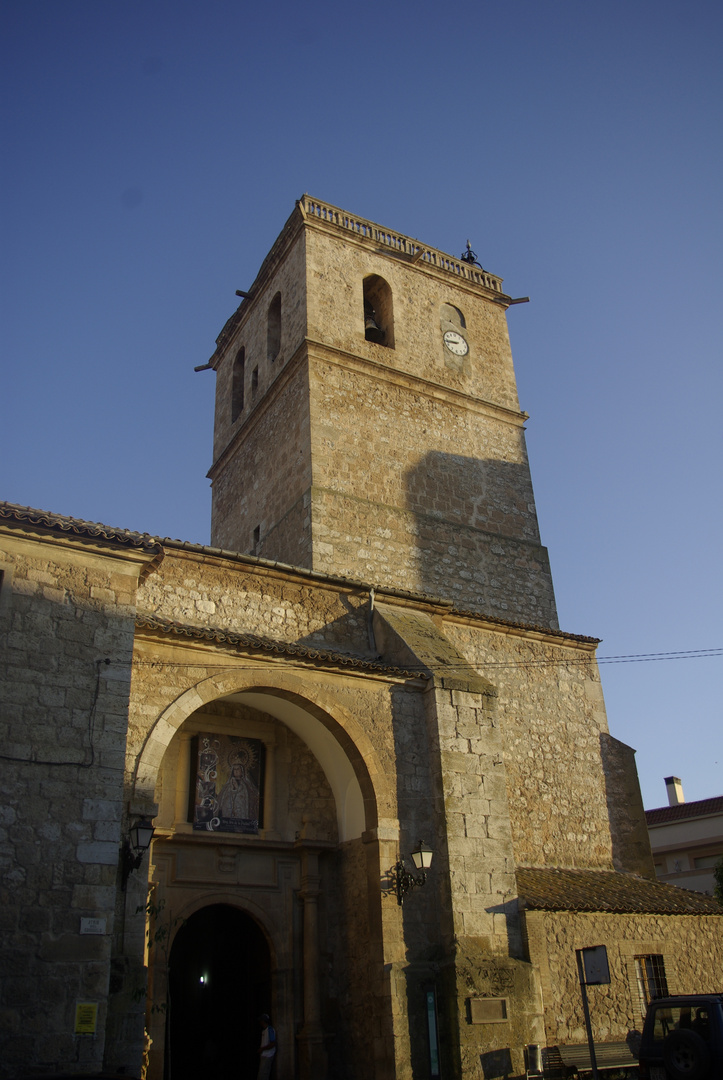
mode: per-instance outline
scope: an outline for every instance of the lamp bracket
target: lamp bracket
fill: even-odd
[[[405,896],[412,888],[424,886],[426,879],[426,871],[422,871],[416,876],[408,870],[405,864],[404,857],[400,855],[400,859],[390,871],[389,875],[392,885],[396,892],[398,905],[401,906]]]

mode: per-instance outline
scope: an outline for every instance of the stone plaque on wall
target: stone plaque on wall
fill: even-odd
[[[265,748],[260,740],[210,733],[199,733],[193,758],[194,782],[193,828],[200,831],[257,834],[263,822],[263,783]]]
[[[508,998],[471,998],[469,1002],[469,1012],[471,1024],[492,1023],[500,1023],[508,1020]]]

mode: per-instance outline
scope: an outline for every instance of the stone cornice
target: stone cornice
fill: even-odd
[[[376,253],[404,262],[420,272],[429,273],[443,281],[453,278],[455,284],[507,307],[512,299],[502,291],[502,279],[478,266],[452,256],[438,249],[422,244],[417,240],[341,209],[305,194],[296,204],[307,226],[343,238],[344,243],[353,243],[371,249]]]
[[[506,309],[513,299],[502,291],[502,279],[475,265],[395,231],[304,194],[297,202],[240,305],[227,321],[216,340],[217,347],[208,364],[215,368],[262,292],[298,235],[305,227],[335,236],[347,243],[373,250],[377,254],[403,262],[415,271],[433,276],[446,284],[452,279],[456,287],[481,296]]]
[[[208,478],[213,480],[222,466],[234,452],[244,437],[254,430],[274,401],[279,392],[295,373],[304,360],[311,362],[318,359],[337,366],[344,370],[361,374],[385,384],[400,387],[436,402],[440,402],[458,409],[494,418],[515,427],[523,428],[530,414],[508,408],[448,387],[405,371],[309,338],[305,338],[240,426],[207,473]]]
[[[307,338],[306,343],[311,360],[319,358],[336,365],[345,370],[359,372],[379,381],[406,389],[435,401],[441,401],[457,408],[493,417],[517,427],[522,427],[529,418],[529,414],[482,399],[392,366]]]

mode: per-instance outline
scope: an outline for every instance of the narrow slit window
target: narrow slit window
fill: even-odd
[[[245,350],[242,346],[236,355],[234,362],[232,375],[231,414],[231,421],[235,422],[243,410],[244,404],[245,358]]]
[[[0,570],[0,617],[9,614],[11,608],[12,594],[12,584],[13,568],[9,565],[5,565]]]
[[[268,310],[267,321],[267,361],[274,362],[277,358],[279,354],[281,345],[281,294],[277,293],[272,300]]]
[[[257,393],[259,384],[259,378],[258,367],[254,367],[252,372],[251,389],[254,395]]]

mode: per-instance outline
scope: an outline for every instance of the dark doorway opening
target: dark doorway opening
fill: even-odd
[[[250,916],[229,905],[217,904],[203,908],[190,917],[177,934],[170,955],[169,986],[170,992],[169,1043],[165,1057],[165,1080],[254,1080],[258,1070],[258,1048],[262,1032],[257,1017],[271,1010],[270,954],[266,940],[259,926]]]

